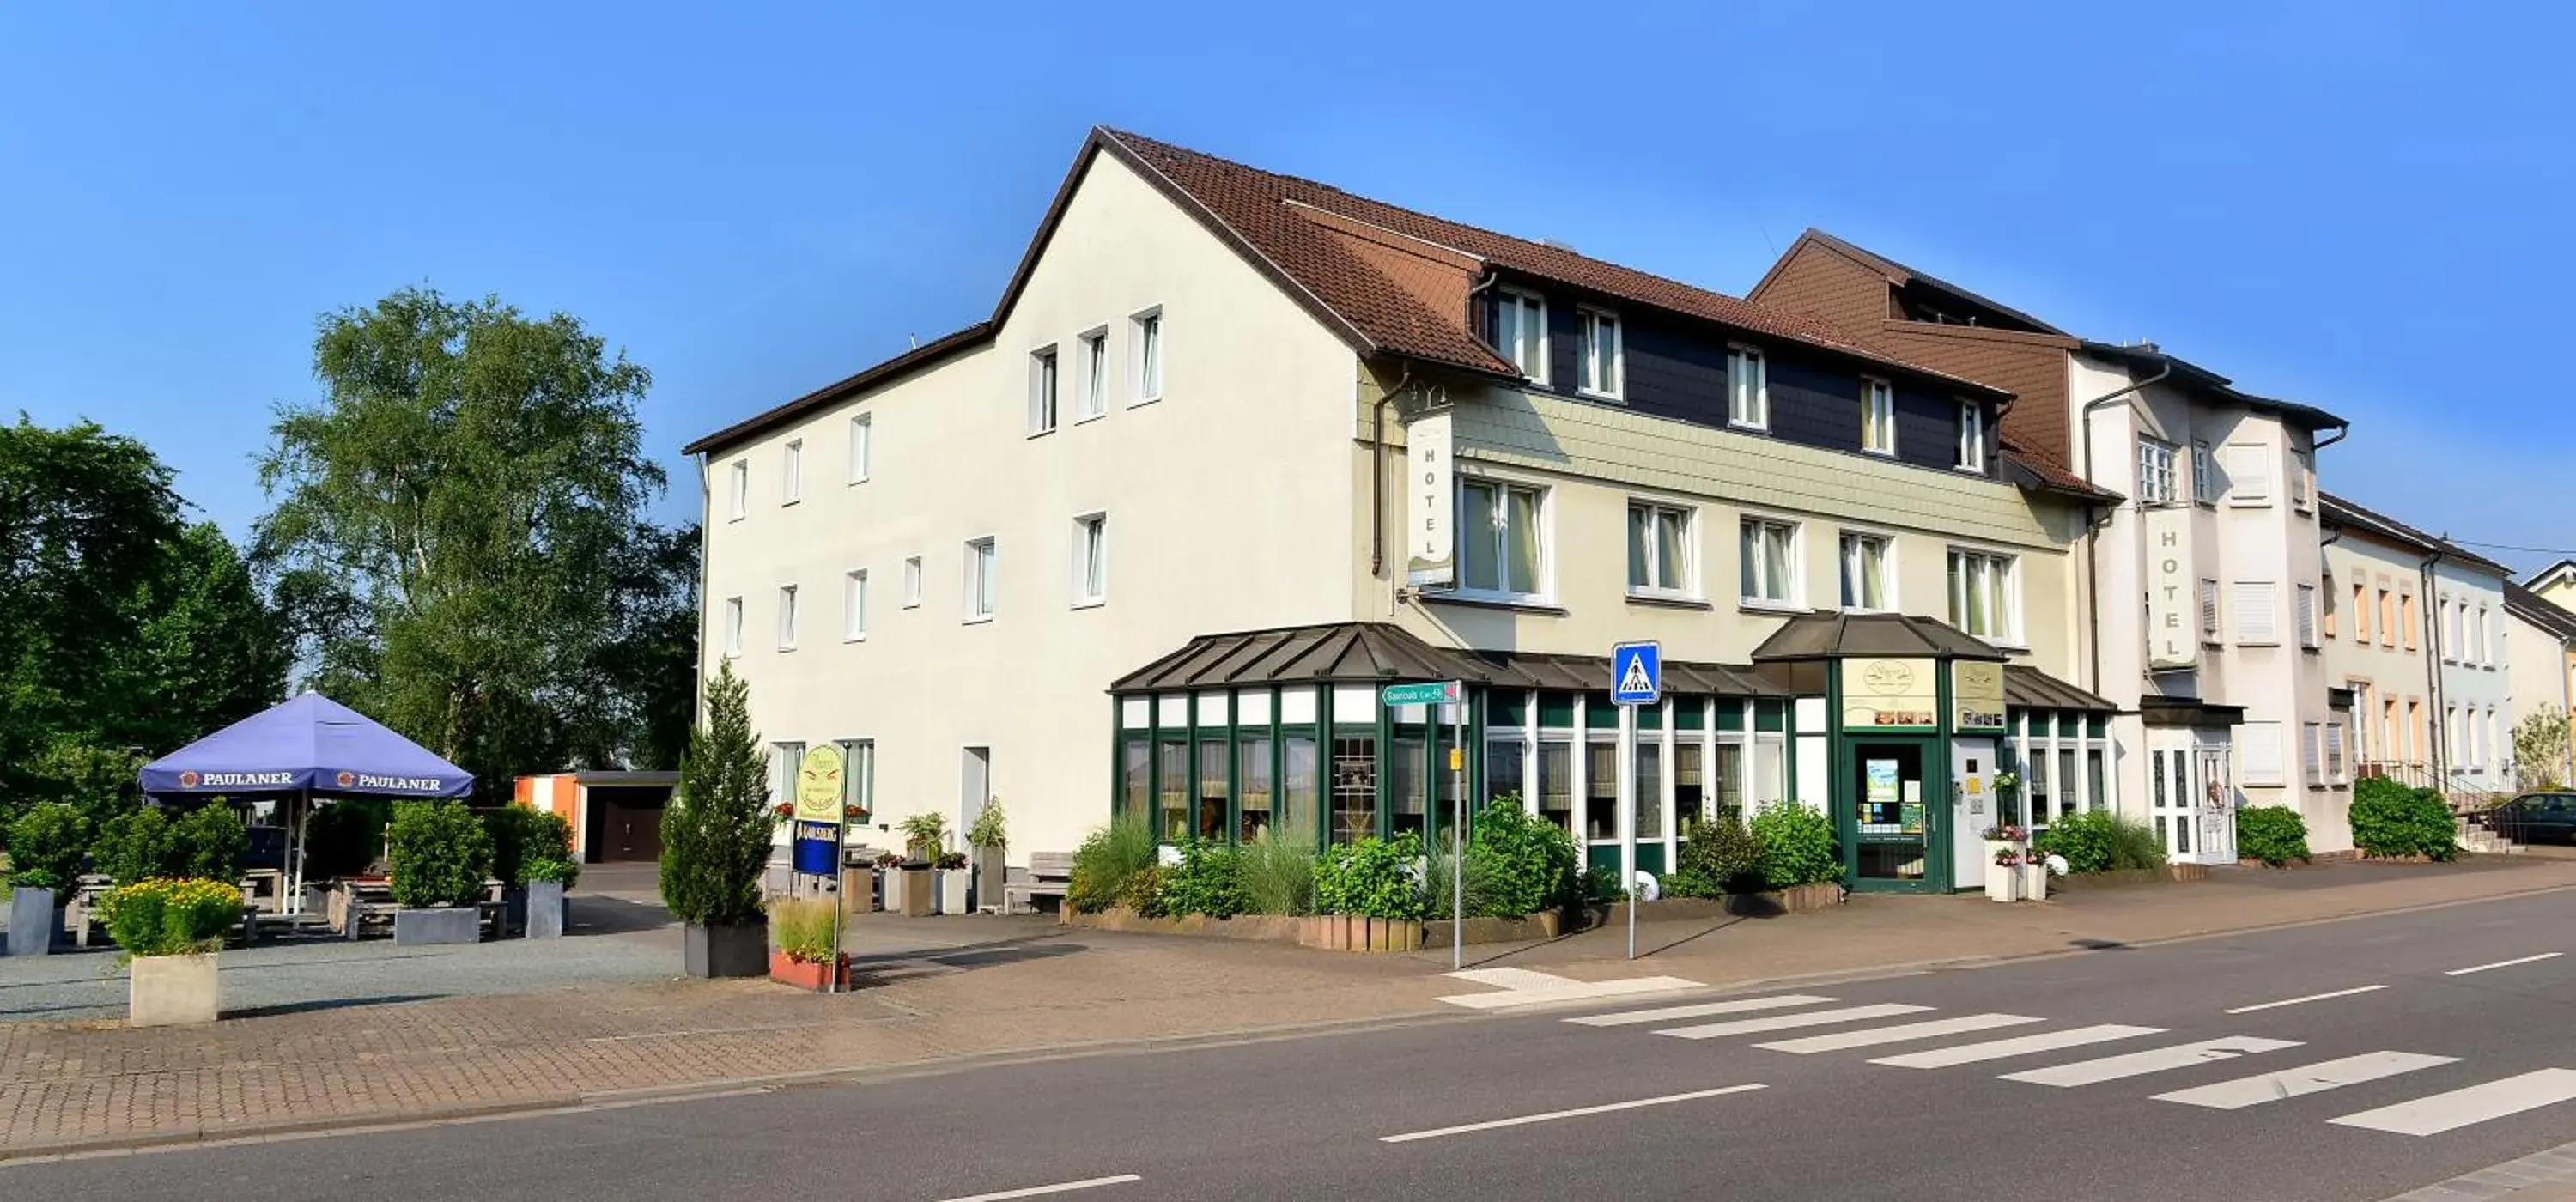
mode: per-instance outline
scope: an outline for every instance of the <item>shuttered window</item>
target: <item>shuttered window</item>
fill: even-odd
[[[2204,642],[2215,643],[2221,639],[2220,620],[2220,589],[2217,581],[2205,579],[2199,582],[2199,597],[2201,628]]]
[[[2283,784],[2283,750],[2281,744],[2281,724],[2276,722],[2248,722],[2238,728],[2241,783],[2251,786],[2278,786]]]
[[[2295,618],[2299,643],[2302,648],[2314,649],[2319,646],[2317,600],[2317,591],[2313,586],[2299,585],[2296,589]]]
[[[2348,782],[2346,766],[2345,726],[2338,722],[2329,722],[2324,729],[2324,752],[2326,779],[2327,784],[2341,785]]]
[[[2303,723],[2301,744],[2303,775],[2303,782],[2311,786],[2323,784],[2323,773],[2322,728],[2319,723]]]
[[[2262,506],[2271,504],[2272,467],[2268,448],[2258,444],[2231,444],[2224,450],[2230,505]]]
[[[2241,645],[2272,645],[2278,643],[2277,620],[2277,584],[2269,581],[2239,582],[2234,585],[2235,642]]]

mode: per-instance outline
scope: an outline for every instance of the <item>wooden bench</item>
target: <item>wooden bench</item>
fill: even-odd
[[[1027,870],[1012,869],[1005,886],[1003,912],[1007,914],[1038,913],[1036,898],[1053,897],[1060,910],[1070,885],[1074,855],[1069,852],[1034,852]]]
[[[341,880],[327,897],[327,924],[332,931],[349,940],[359,939],[372,927],[391,935],[396,913],[403,908],[393,899],[389,880]],[[493,937],[503,936],[504,886],[499,880],[487,879],[485,896],[478,904],[480,921]]]

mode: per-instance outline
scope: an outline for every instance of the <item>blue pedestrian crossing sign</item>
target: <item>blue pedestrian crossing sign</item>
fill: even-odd
[[[1651,705],[1659,702],[1661,690],[1660,647],[1656,641],[1619,643],[1612,649],[1613,702],[1623,705]]]

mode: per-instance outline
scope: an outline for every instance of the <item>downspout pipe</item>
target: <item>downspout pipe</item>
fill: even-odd
[[[2098,695],[2101,691],[2102,654],[2100,646],[2101,628],[2100,580],[2098,573],[2098,528],[2089,532],[2086,539],[2086,580],[2091,603],[2088,607],[2090,676],[2089,686]],[[2079,408],[2080,432],[2083,444],[2082,464],[2084,481],[2099,487],[2094,478],[2090,426],[2095,411],[2162,381],[2172,374],[2172,363],[2168,360],[2152,375],[2086,402]]]
[[[1412,383],[1412,370],[1407,363],[1395,385],[1381,394],[1373,406],[1372,457],[1372,576],[1385,575],[1386,564],[1384,460],[1386,447],[1384,432],[1387,407]]]
[[[2432,743],[2434,755],[2431,767],[2437,787],[2441,787],[2446,797],[2448,792],[2451,731],[2446,720],[2440,666],[2444,650],[2441,640],[2442,627],[2437,617],[2437,579],[2435,568],[2442,555],[2437,548],[2426,555],[2419,566],[2419,618],[2427,633],[2424,642],[2427,652],[2425,659],[2431,710],[2426,720],[2435,733]]]

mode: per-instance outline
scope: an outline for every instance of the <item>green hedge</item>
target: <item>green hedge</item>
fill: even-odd
[[[2294,860],[2305,862],[2311,858],[2304,819],[2295,810],[2278,806],[2256,806],[2237,810],[2235,819],[2236,845],[2240,857],[2255,859],[2275,868]]]
[[[1469,917],[1515,917],[1558,908],[1574,900],[1578,853],[1570,835],[1550,821],[1529,814],[1518,795],[1506,794],[1493,798],[1476,820],[1468,845],[1466,874],[1484,887],[1470,896]]]
[[[492,855],[489,836],[482,822],[459,800],[402,802],[396,806],[391,831],[390,888],[396,902],[409,908],[475,904],[483,898]]]
[[[2415,789],[2385,778],[2367,778],[2356,784],[2350,817],[2355,845],[2365,856],[2396,857],[2419,855],[2442,862],[2456,857],[2455,822],[2442,795],[2431,789]]]
[[[1843,864],[1833,822],[1821,812],[1796,802],[1785,802],[1765,808],[1750,824],[1751,833],[1761,845],[1760,863],[1762,879],[1769,889],[1786,889],[1811,883],[1840,882],[1843,877]]]
[[[1327,914],[1353,914],[1389,920],[1419,919],[1424,915],[1425,903],[1412,866],[1423,854],[1420,838],[1408,831],[1389,841],[1370,838],[1332,847],[1317,864],[1318,911]]]
[[[2057,855],[2066,860],[2068,874],[2095,874],[2118,870],[2157,869],[2169,862],[2160,835],[2147,824],[2102,809],[2060,816],[2034,840],[2033,849],[2041,855]]]
[[[69,890],[76,881],[88,856],[89,825],[76,808],[66,803],[47,803],[30,807],[9,826],[7,843],[10,859],[10,883],[18,887]]]
[[[1159,874],[1159,907],[1163,913],[1175,916],[1199,914],[1222,919],[1244,912],[1247,906],[1238,853],[1228,845],[1188,837],[1179,844],[1180,860]]]
[[[1763,842],[1730,816],[1692,822],[1679,850],[1675,870],[1659,882],[1666,895],[1676,897],[1710,897],[1762,891],[1767,886],[1763,874]]]

